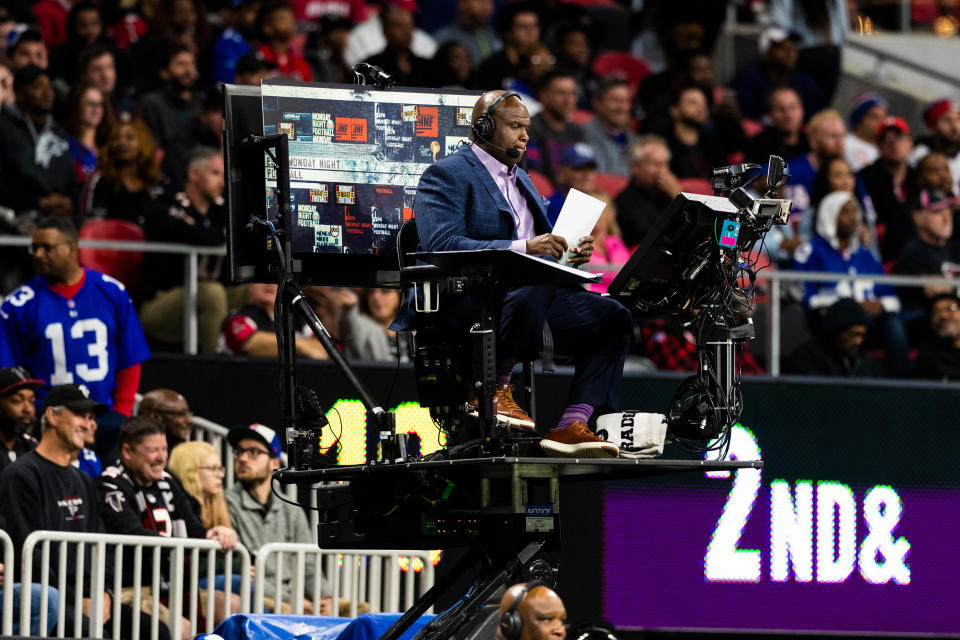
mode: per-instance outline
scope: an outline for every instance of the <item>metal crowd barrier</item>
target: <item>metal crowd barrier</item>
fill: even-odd
[[[1,605],[2,609],[0,616],[0,635],[9,636],[13,634],[13,606],[15,570],[15,556],[12,541],[6,532],[0,529],[0,541],[3,547],[2,559],[4,567],[3,579],[0,583],[3,593]],[[22,594],[21,600],[25,599]],[[26,595],[29,600],[29,594]]]
[[[900,276],[880,274],[842,274],[822,272],[807,272],[767,269],[757,272],[757,280],[771,282],[770,336],[769,374],[775,376],[780,374],[780,294],[783,282],[831,282],[867,280],[880,284],[914,287],[945,285],[960,286],[960,279],[950,279],[939,276]],[[198,273],[197,268],[197,255],[225,255],[225,249],[169,243],[130,242],[95,240],[80,240],[79,247],[106,248],[115,250],[183,254],[185,262],[184,350],[186,354],[197,354],[197,329],[196,298]],[[14,236],[0,236],[0,246],[15,246],[26,247],[31,243],[31,238]],[[604,271],[619,270],[620,265],[594,263],[584,267],[592,271]],[[232,478],[232,462],[228,468]]]
[[[133,609],[138,611],[142,593],[142,560],[145,548],[152,556],[152,568],[150,584],[152,592],[151,640],[157,640],[160,620],[161,552],[167,550],[170,562],[169,591],[170,633],[173,640],[182,640],[180,619],[185,616],[190,622],[190,638],[198,633],[198,588],[185,590],[186,585],[198,585],[200,552],[205,552],[207,558],[206,633],[214,629],[216,553],[222,549],[217,541],[184,538],[49,531],[34,531],[25,539],[21,560],[23,582],[29,582],[29,576],[46,591],[50,579],[51,543],[57,543],[57,585],[60,595],[56,637],[66,637],[66,575],[68,558],[76,565],[76,577],[73,586],[74,608],[73,625],[74,637],[81,636],[82,598],[85,583],[89,585],[90,600],[89,637],[104,637],[104,593],[109,586],[113,592],[109,637],[120,638],[120,611],[123,574],[132,571]],[[250,554],[241,544],[235,551],[225,552],[225,614],[230,615],[233,552],[240,554],[241,611],[250,611]],[[31,605],[29,597],[21,597],[21,630],[29,628]],[[105,570],[109,544],[113,548],[114,572],[112,585],[106,584]],[[123,551],[128,548],[134,549],[133,568],[124,570]],[[132,634],[134,638],[147,637],[139,628],[139,616],[134,615]],[[40,576],[35,575],[34,551],[40,546]],[[41,599],[40,619],[45,621],[47,614],[47,601]],[[85,567],[85,548],[91,546],[91,567]],[[189,576],[185,575],[185,561],[189,552]],[[184,612],[184,599],[189,603]]]
[[[291,594],[309,593],[314,606],[314,612],[319,612],[320,595],[331,595],[334,603],[333,616],[339,615],[337,610],[340,599],[349,599],[349,617],[356,617],[360,603],[367,603],[371,613],[404,611],[413,605],[414,601],[434,584],[435,575],[429,552],[420,550],[354,550],[322,549],[313,544],[276,542],[264,545],[256,553],[254,599],[254,613],[263,613],[266,582],[265,570],[272,561],[276,567],[273,596],[282,596],[284,559],[287,554],[295,554],[294,571]],[[303,597],[292,597],[293,602],[288,603],[295,614],[303,614]],[[315,565],[313,585],[305,585],[307,561]],[[332,593],[321,594],[321,567]],[[274,612],[281,611],[281,597],[276,597]],[[420,564],[419,571],[415,569],[416,559]]]

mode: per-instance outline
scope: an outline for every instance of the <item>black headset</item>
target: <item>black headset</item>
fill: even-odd
[[[517,610],[522,601],[531,590],[537,587],[546,585],[540,581],[534,580],[524,584],[524,586],[511,603],[509,607],[505,612],[501,614],[499,621],[499,629],[502,636],[507,640],[519,640],[522,633],[523,624],[522,619]],[[497,105],[496,101],[493,106]]]
[[[486,111],[477,118],[471,126],[471,129],[475,137],[487,142],[493,134],[496,128],[495,120],[492,115],[500,105],[508,98],[513,97],[521,98],[520,94],[514,91],[505,91],[488,107]]]

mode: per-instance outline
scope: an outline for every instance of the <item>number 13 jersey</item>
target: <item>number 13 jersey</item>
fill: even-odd
[[[123,284],[107,275],[85,268],[84,277],[74,295],[68,298],[53,290],[43,277],[36,277],[7,296],[0,307],[0,367],[19,365],[27,367],[33,375],[44,380],[51,386],[74,383],[86,385],[93,399],[112,407],[117,372],[142,362],[150,357],[150,352],[131,299]],[[41,404],[49,389],[37,389],[37,405]]]

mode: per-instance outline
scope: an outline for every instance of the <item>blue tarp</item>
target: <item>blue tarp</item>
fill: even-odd
[[[374,640],[384,634],[402,614],[381,614],[363,614],[354,619],[349,619],[308,615],[256,614],[235,614],[216,627],[215,633],[228,640]],[[401,636],[401,640],[409,640],[426,624],[433,619],[433,615],[425,615],[420,618]]]

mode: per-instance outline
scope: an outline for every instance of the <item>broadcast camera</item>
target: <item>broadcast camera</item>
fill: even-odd
[[[788,223],[791,201],[775,197],[788,176],[783,158],[770,156],[767,173],[768,191],[760,198],[746,188],[763,173],[757,164],[737,164],[713,170],[714,197],[680,192],[608,288],[611,295],[638,311],[674,313],[695,338],[699,364],[697,373],[684,381],[667,412],[668,436],[675,442],[696,451],[727,448],[729,428],[738,420],[741,409],[738,357],[744,343],[753,338],[754,286],[766,233],[774,226]]]

